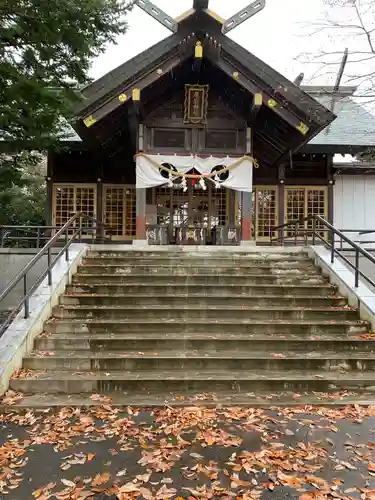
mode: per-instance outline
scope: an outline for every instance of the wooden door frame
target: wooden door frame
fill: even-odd
[[[123,235],[112,235],[112,241],[131,241],[135,239],[135,235],[126,235],[127,225],[127,198],[126,189],[135,189],[135,185],[129,184],[109,184],[103,183],[103,205],[102,220],[106,223],[106,216],[107,200],[106,196],[107,192],[107,189],[123,189],[123,206],[122,223]]]
[[[52,190],[52,226],[56,226],[56,209],[57,193],[57,189],[62,188],[73,188],[74,192],[74,202],[75,212],[71,214],[71,216],[75,215],[77,202],[76,201],[76,188],[86,188],[93,189],[93,202],[94,212],[93,216],[96,217],[97,213],[97,183],[72,183],[64,182],[62,183],[53,183]],[[87,235],[82,235],[82,239],[92,239],[92,233]]]
[[[288,222],[287,216],[288,200],[288,191],[297,190],[305,190],[304,207],[304,218],[311,214],[308,213],[308,208],[307,201],[308,199],[306,195],[308,191],[325,191],[324,206],[324,217],[327,218],[328,216],[328,186],[319,186],[310,185],[306,186],[285,186],[284,212],[284,222]]]
[[[275,194],[275,226],[279,225],[279,192],[278,185],[277,184],[273,185],[253,185],[253,201],[254,211],[253,210],[255,221],[253,221],[254,227],[254,240],[260,242],[269,241],[269,236],[258,236],[259,232],[259,223],[258,210],[257,195],[257,191],[273,191]],[[254,198],[255,194],[255,200]]]

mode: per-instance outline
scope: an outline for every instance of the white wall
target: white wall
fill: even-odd
[[[344,176],[337,176],[334,188],[334,226],[338,229],[356,229],[360,230],[367,229],[375,229],[375,176],[354,176],[346,175]],[[359,236],[358,234],[348,233],[348,236],[356,241],[366,242],[367,241],[375,241],[375,234]]]

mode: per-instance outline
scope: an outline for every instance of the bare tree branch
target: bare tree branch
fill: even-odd
[[[320,21],[305,24],[308,36],[320,42],[325,39],[321,47],[314,51],[302,53],[295,59],[302,63],[308,63],[314,70],[309,81],[325,78],[326,81],[333,81],[342,62],[345,47],[348,47],[348,58],[343,83],[354,85],[358,86],[357,97],[373,98],[375,103],[375,0],[325,0],[326,8]],[[341,51],[340,47],[341,40],[343,45]]]

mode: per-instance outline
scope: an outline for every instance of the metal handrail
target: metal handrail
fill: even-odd
[[[35,242],[35,247],[39,249],[43,242],[50,239],[52,231],[56,231],[61,229],[61,226],[54,226],[48,225],[44,226],[40,225],[34,226],[30,225],[26,226],[14,225],[0,225],[0,248],[3,248],[7,242]],[[81,229],[83,231],[90,231],[91,227],[86,227]],[[17,233],[20,232],[24,235],[16,235],[12,237],[13,231]],[[88,220],[97,220],[90,216],[87,216]],[[110,228],[104,222],[101,226]]]
[[[96,231],[98,227],[109,227],[108,225],[90,216],[81,213],[77,213],[69,219],[67,223],[57,231],[55,235],[51,237],[47,243],[30,261],[8,284],[0,294],[0,304],[14,289],[23,280],[23,297],[12,311],[8,314],[4,323],[0,327],[0,336],[3,334],[23,306],[25,313],[24,317],[27,319],[30,314],[30,297],[48,275],[48,285],[52,286],[52,270],[61,256],[65,253],[65,260],[69,262],[69,251],[71,244],[75,241],[77,236],[80,241],[83,231],[89,230]],[[32,286],[28,290],[28,273],[47,253],[47,268],[38,278]],[[56,256],[52,261],[52,250],[53,246],[61,237],[65,237],[65,244]],[[82,222],[86,220],[94,222],[97,226],[90,228],[82,227]],[[75,223],[79,221],[78,227]]]
[[[359,288],[359,278],[361,277],[375,288],[375,282],[368,276],[359,270],[360,261],[360,256],[364,257],[373,264],[375,264],[375,257],[370,253],[344,234],[342,230],[337,229],[322,217],[317,215],[310,215],[310,216],[297,219],[275,227],[271,229],[270,241],[271,245],[275,241],[285,243],[285,237],[284,233],[286,229],[291,228],[292,233],[294,228],[294,234],[292,237],[297,244],[298,240],[298,234],[302,234],[306,244],[308,235],[312,235],[312,244],[315,245],[316,239],[320,240],[324,245],[330,249],[331,253],[331,262],[333,265],[336,255],[353,269],[355,273],[355,288]],[[342,247],[340,250],[335,247],[335,235],[348,244],[355,253],[355,263],[353,264],[342,252]],[[312,222],[312,228],[305,228],[306,222]],[[362,234],[369,234],[375,231],[369,230],[364,230]],[[272,235],[277,232],[280,236],[274,239]],[[322,234],[330,234],[327,240]]]

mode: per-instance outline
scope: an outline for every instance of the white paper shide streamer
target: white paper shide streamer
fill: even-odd
[[[239,160],[238,158],[228,157],[222,158],[214,157],[202,158],[191,156],[145,155],[138,155],[136,158],[136,185],[137,189],[148,188],[166,185],[172,186],[174,180],[179,179],[182,191],[187,191],[187,185],[186,180],[168,174],[155,164],[163,165],[170,170],[186,174],[193,170],[197,175],[202,174],[210,174],[217,171],[217,173],[214,177],[201,179],[198,182],[203,190],[207,189],[208,183],[213,183],[216,188],[222,187],[244,192],[252,192],[253,176],[253,161],[249,158],[244,158],[239,165],[225,172],[220,174],[221,170],[232,165]]]

